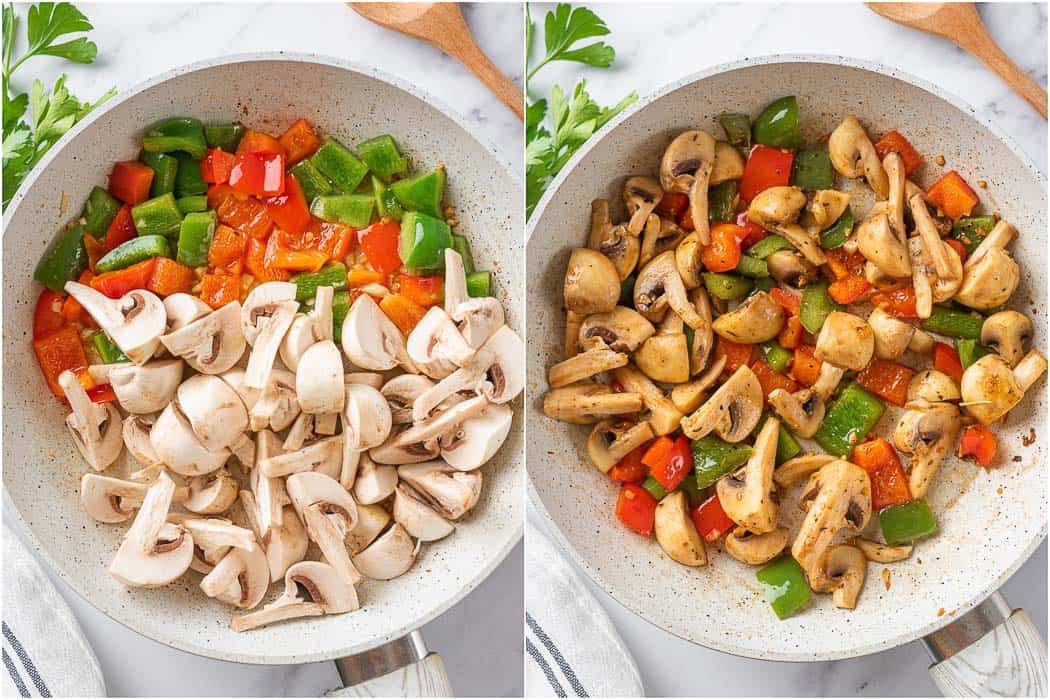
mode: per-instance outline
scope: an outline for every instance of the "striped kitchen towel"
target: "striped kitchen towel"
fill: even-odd
[[[644,692],[637,666],[604,610],[554,544],[532,524],[527,523],[526,554],[526,696],[531,697],[642,697]]]
[[[4,523],[3,530],[2,658],[4,666],[3,697],[104,697],[106,692],[100,665],[69,608],[15,532]]]

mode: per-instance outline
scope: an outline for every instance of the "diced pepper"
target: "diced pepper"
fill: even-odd
[[[251,197],[229,196],[223,198],[215,208],[220,222],[246,233],[250,238],[262,239],[266,238],[273,226],[273,221],[263,203],[257,199]]]
[[[51,242],[34,271],[34,279],[55,292],[63,292],[65,283],[77,279],[88,266],[88,258],[84,240],[85,234],[82,225],[76,224],[68,227]]]
[[[821,246],[825,249],[836,249],[843,245],[852,233],[854,222],[854,217],[849,205],[832,226],[819,233]]]
[[[444,277],[439,275],[421,276],[402,274],[398,276],[399,292],[421,306],[426,307],[434,306],[443,303],[444,297]]]
[[[380,218],[401,221],[404,215],[404,209],[393,193],[389,186],[385,184],[377,177],[372,175],[373,192],[377,211]]]
[[[776,389],[783,389],[791,393],[799,389],[798,384],[785,374],[774,370],[764,360],[755,360],[750,366],[757,378],[762,389],[763,395],[768,397],[769,394]]]
[[[102,403],[113,402],[117,400],[114,390],[110,384],[104,383],[87,388],[85,391],[89,399],[94,403]]]
[[[957,171],[951,170],[927,190],[928,200],[936,205],[938,209],[950,218],[954,220],[970,215],[973,209],[979,202],[977,195]]]
[[[964,217],[954,222],[952,228],[952,236],[954,240],[962,244],[967,256],[972,254],[983,239],[996,225],[996,219],[992,216],[977,216],[975,217]]]
[[[926,331],[940,335],[959,338],[979,339],[984,319],[966,312],[947,308],[942,306],[933,305],[930,317],[921,322],[921,327]]]
[[[777,341],[784,349],[793,350],[801,346],[804,330],[798,316],[792,315],[786,318],[785,323],[777,337]]]
[[[133,206],[131,211],[134,226],[140,236],[158,235],[163,236],[174,236],[178,234],[183,216],[176,203],[173,194],[169,193],[158,197],[147,200]]]
[[[411,270],[429,271],[443,269],[444,261],[444,249],[451,246],[451,234],[449,226],[444,220],[416,211],[409,211],[401,221],[399,244],[399,256],[405,266]]]
[[[878,438],[857,445],[853,451],[852,461],[868,473],[872,490],[872,507],[875,511],[910,501],[911,495],[908,483],[908,477],[893,446],[883,438]]]
[[[863,277],[865,268],[866,260],[863,255],[858,250],[851,253],[842,248],[837,248],[826,251],[827,264],[834,275],[835,279],[840,279],[851,276]]]
[[[227,304],[239,300],[240,296],[242,280],[240,275],[233,275],[208,273],[202,276],[200,298],[215,310]]]
[[[864,439],[874,427],[885,411],[885,407],[881,401],[854,381],[849,383],[842,391],[838,398],[827,411],[823,422],[812,438],[829,454],[846,459],[850,457],[855,445]]]
[[[114,197],[127,204],[136,205],[147,200],[150,196],[150,190],[154,175],[152,168],[138,161],[123,161],[115,163],[109,177],[108,186],[109,191]]]
[[[910,319],[917,318],[915,290],[911,285],[909,285],[879,292],[873,294],[871,301],[873,305],[899,318]]]
[[[425,309],[401,294],[387,294],[380,302],[380,307],[389,319],[407,336],[411,332],[426,313]]]
[[[329,194],[333,191],[331,183],[308,159],[298,163],[289,170],[290,174],[295,176],[307,200],[312,201],[315,197]]]
[[[801,305],[801,297],[794,293],[777,287],[770,290],[770,295],[789,315],[796,316],[800,315]]]
[[[194,280],[194,273],[192,268],[168,258],[156,258],[152,274],[146,288],[162,298],[179,292],[190,293]]]
[[[739,194],[742,199],[749,202],[759,193],[773,186],[785,186],[789,184],[791,178],[794,155],[793,151],[759,145],[755,145],[752,149],[745,165],[744,173],[740,183]]]
[[[751,124],[749,115],[736,113],[723,113],[719,115],[718,120],[724,131],[728,142],[734,146],[742,148],[749,148],[751,144]]]
[[[289,174],[285,180],[285,191],[281,194],[265,198],[264,202],[268,212],[279,228],[291,234],[299,234],[305,231],[311,220],[311,214],[303,191],[294,175]]]
[[[397,222],[389,221],[381,221],[358,231],[358,238],[361,249],[371,266],[381,273],[388,274],[398,269],[402,265],[402,260],[399,254],[399,243],[401,231],[401,227]]]
[[[651,474],[667,491],[671,491],[678,487],[682,480],[693,472],[694,468],[690,442],[686,436],[679,436],[674,441],[664,460],[657,466],[652,468]]]
[[[725,513],[717,494],[713,494],[701,504],[690,511],[690,516],[699,535],[709,542],[713,542],[734,528],[735,524]]]
[[[753,258],[764,260],[774,253],[783,250],[794,250],[794,247],[785,237],[775,234],[764,237],[755,243],[746,250],[746,254]]]
[[[67,322],[63,315],[63,307],[64,303],[62,295],[50,289],[44,289],[39,296],[34,310],[33,339],[39,339],[47,336],[65,326]]]
[[[293,165],[313,155],[319,147],[321,142],[315,131],[306,119],[299,118],[278,138],[280,143],[286,152],[288,165]]]
[[[248,237],[244,261],[244,265],[257,283],[272,281],[288,281],[291,277],[291,272],[284,269],[266,267],[265,260],[267,243],[259,239]]]
[[[820,373],[822,362],[815,357],[815,350],[813,346],[801,345],[795,349],[794,358],[792,363],[791,372],[792,377],[801,384],[808,387],[816,383]]]
[[[130,362],[129,358],[113,342],[105,332],[99,331],[92,336],[92,340],[97,352],[102,360],[104,364],[113,364],[123,362]]]
[[[872,289],[870,283],[862,276],[849,275],[836,280],[828,286],[828,294],[835,302],[846,305],[853,303],[857,301]]]
[[[337,222],[327,222],[312,216],[311,221],[302,238],[307,247],[323,252],[331,259],[337,261],[344,261],[349,254],[356,239],[356,229]]]
[[[963,371],[983,356],[991,353],[992,351],[980,344],[975,339],[956,338],[954,343]]]
[[[881,162],[889,153],[894,152],[900,155],[906,175],[911,175],[923,162],[923,158],[914,148],[907,139],[896,130],[892,130],[873,144]]]
[[[786,427],[782,421],[778,429],[778,438],[775,459],[775,464],[779,465],[796,456],[801,452],[801,447],[795,438]],[[761,417],[755,428],[752,432],[752,436],[757,437],[767,420],[775,417],[771,411],[766,411]]]
[[[66,325],[41,338],[33,340],[33,348],[39,366],[52,392],[59,398],[64,398],[64,393],[58,382],[59,375],[68,370],[74,372],[87,366],[87,358],[77,330],[73,325]]]
[[[242,232],[223,224],[216,227],[212,234],[211,241],[207,249],[207,263],[213,268],[224,268],[243,257],[246,250],[248,237]]]
[[[176,199],[176,204],[180,212],[183,214],[208,211],[207,197],[204,195],[196,195]]]
[[[745,463],[751,455],[753,450],[750,445],[729,443],[713,435],[708,435],[692,441],[693,463],[697,484],[700,488],[706,488],[712,485],[724,476]]]
[[[464,236],[456,234],[452,234],[452,248],[460,255],[465,272],[469,274],[475,271],[475,264],[468,239]]]
[[[710,187],[708,193],[709,222],[734,223],[739,187],[739,183],[735,180],[729,180]]]
[[[236,155],[229,179],[230,186],[241,192],[257,196],[269,196],[281,194],[284,190],[285,184],[283,155],[264,152],[244,152]]]
[[[253,153],[258,153],[276,155],[281,155],[283,160],[287,160],[287,155],[283,146],[279,140],[268,134],[248,129],[242,137],[235,151],[236,154]]]
[[[879,513],[879,523],[886,543],[891,546],[909,543],[933,533],[937,530],[937,524],[931,508],[925,500],[920,498],[906,503],[883,509]]]
[[[351,302],[350,293],[345,290],[334,291],[332,303],[333,329],[333,336],[336,343],[341,343],[341,331],[346,315],[347,317]]]
[[[367,165],[359,159],[344,146],[333,139],[326,139],[310,159],[313,165],[342,191],[348,193],[354,192],[369,170]]]
[[[474,271],[466,276],[466,285],[468,296],[474,298],[487,297],[492,296],[492,276],[490,271]]]
[[[642,463],[651,469],[655,469],[666,461],[674,445],[674,440],[669,436],[664,435],[657,438],[651,442],[642,457]]]
[[[264,263],[267,267],[284,269],[299,272],[317,272],[328,260],[328,255],[322,251],[309,249],[297,249],[289,245],[283,232],[278,229],[268,238]]]
[[[865,388],[890,403],[897,406],[904,406],[907,401],[907,394],[908,386],[916,372],[909,367],[892,361],[875,358],[856,376],[856,381]]]
[[[176,197],[196,196],[206,194],[209,184],[204,180],[202,175],[201,160],[184,154],[176,154],[179,166],[176,172],[174,191]]]
[[[689,205],[689,200],[686,194],[678,192],[666,192],[663,196],[655,208],[655,212],[664,217],[673,219],[677,221],[683,212],[685,212]]]
[[[829,189],[835,185],[835,175],[827,148],[815,147],[799,150],[794,160],[794,170],[791,183],[800,188],[812,190]]]
[[[121,203],[108,192],[97,186],[92,188],[84,207],[82,215],[85,221],[84,229],[97,239],[101,239],[109,228],[121,207]]]
[[[398,181],[391,184],[391,189],[397,199],[406,211],[415,211],[434,217],[441,218],[443,214],[441,204],[446,183],[446,174],[444,168],[439,167],[433,171],[417,177]]]
[[[156,123],[149,128],[143,138],[143,147],[147,152],[162,153],[167,153],[175,151],[182,151],[199,160],[203,156],[207,146],[204,129],[200,120],[193,118],[172,118]]]
[[[181,224],[177,247],[176,259],[181,263],[193,267],[202,266],[208,262],[208,253],[211,246],[217,225],[217,214],[213,211],[187,213]]]
[[[389,181],[392,176],[406,172],[408,167],[407,160],[401,155],[393,138],[387,133],[362,142],[357,147],[357,152],[372,173],[384,181]]]
[[[227,153],[234,153],[238,147],[241,140],[246,130],[244,126],[240,124],[234,123],[231,124],[205,125],[204,129],[206,144],[208,148],[221,149]]]
[[[86,235],[83,240],[84,247],[87,254],[89,271],[94,271],[94,267],[97,263],[107,252],[105,244],[98,242],[93,236]]]
[[[645,537],[650,537],[652,533],[657,503],[656,499],[640,486],[635,484],[624,484],[621,489],[616,503],[616,514],[619,520],[632,530]]]
[[[957,454],[961,458],[972,457],[980,466],[987,467],[991,466],[994,462],[997,449],[997,437],[987,426],[976,424],[967,427],[962,433]]]
[[[720,299],[727,300],[735,300],[745,297],[754,287],[754,283],[749,279],[736,275],[725,273],[706,272],[703,276],[705,287],[710,294]]]
[[[652,476],[647,476],[641,484],[641,487],[647,491],[652,497],[658,501],[662,500],[666,496],[667,491],[661,483],[657,479]]]
[[[642,462],[642,456],[646,449],[645,444],[630,452],[609,470],[607,474],[612,480],[624,483],[639,483],[645,480],[648,472],[647,468]]]
[[[798,108],[796,97],[792,96],[786,96],[778,99],[769,104],[756,118],[752,126],[752,138],[755,143],[778,148],[798,149],[805,144],[799,129]]]
[[[947,245],[953,249],[959,257],[961,263],[965,263],[968,254],[964,245],[959,241],[952,238],[943,239]]]
[[[764,362],[775,372],[784,372],[788,370],[794,353],[788,351],[775,341],[768,341],[759,345]]]
[[[934,368],[948,376],[958,385],[962,380],[964,369],[959,355],[953,347],[944,343],[938,342],[934,344]]]
[[[346,267],[341,263],[333,263],[316,272],[299,274],[292,277],[291,282],[295,284],[297,288],[296,297],[297,301],[302,302],[313,300],[316,296],[317,287],[330,286],[337,291],[346,289],[348,280]]]
[[[99,275],[90,280],[90,286],[109,298],[119,298],[131,291],[138,289],[145,289],[152,275],[156,258],[149,258],[128,267]]]
[[[778,618],[782,620],[799,611],[810,599],[810,590],[800,565],[790,555],[783,555],[764,566],[756,572],[756,576],[763,588],[765,597]]]
[[[171,257],[171,249],[168,241],[164,236],[148,235],[137,237],[126,242],[106,254],[95,266],[95,271],[99,273],[105,273],[126,268],[148,259],[159,257]]]
[[[201,178],[207,183],[228,183],[235,160],[235,156],[220,149],[209,149],[199,164]]]
[[[770,275],[766,261],[745,255],[741,255],[739,260],[734,270],[738,274],[755,279],[761,279],[768,278]]]
[[[820,331],[827,316],[834,311],[842,311],[845,307],[835,302],[828,293],[828,283],[824,281],[817,281],[809,284],[804,287],[800,306],[799,317],[803,326],[808,332],[816,334]]]
[[[124,204],[117,213],[110,225],[104,240],[103,253],[111,251],[123,243],[139,235],[134,224],[131,205]]]
[[[154,153],[144,150],[139,153],[139,160],[154,171],[152,183],[150,188],[149,197],[156,197],[175,191],[175,185],[179,162],[174,156],[162,153]]]
[[[348,273],[348,285],[352,288],[358,288],[373,284],[386,284],[387,275],[381,272],[377,272],[360,268],[353,268]]]
[[[310,213],[319,218],[329,221],[336,221],[357,228],[362,228],[369,225],[375,205],[375,200],[373,196],[360,194],[320,195],[311,202]]]
[[[724,356],[726,360],[723,373],[729,375],[736,371],[740,366],[749,365],[755,346],[751,344],[745,344],[733,342],[721,336],[717,336],[715,350],[715,359]]]
[[[741,257],[741,248],[740,243],[746,232],[734,224],[718,224],[710,227],[710,244],[704,247],[701,253],[701,260],[704,266],[711,272],[725,272],[735,269]]]

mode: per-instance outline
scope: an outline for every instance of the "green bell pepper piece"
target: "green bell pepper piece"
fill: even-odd
[[[776,100],[768,105],[755,120],[752,126],[752,140],[756,143],[777,148],[798,149],[804,145],[804,141],[799,130],[798,121],[798,108],[796,96],[786,96]]]
[[[708,216],[711,223],[732,223],[735,219],[736,205],[738,197],[739,184],[737,180],[730,180],[710,187],[708,193],[709,211]]]
[[[967,312],[956,310],[941,306],[933,305],[930,317],[922,321],[920,325],[926,331],[949,337],[971,339],[976,340],[980,338],[984,317],[975,316]]]
[[[492,296],[491,290],[492,284],[491,272],[487,271],[476,271],[466,275],[466,284],[468,296],[473,297],[487,297]]]
[[[666,496],[667,492],[663,485],[658,480],[651,476],[649,476],[642,482],[641,487],[647,491],[658,501],[662,500]]]
[[[637,277],[636,273],[633,272],[620,282],[621,290],[618,304],[622,306],[633,307],[633,293]]]
[[[312,214],[324,220],[338,222],[357,228],[362,228],[368,226],[371,220],[375,202],[373,196],[360,194],[321,195],[314,199],[310,208]]]
[[[846,307],[834,301],[827,292],[828,284],[825,280],[807,284],[803,289],[800,311],[800,320],[804,328],[809,332],[815,334],[819,332],[826,318],[831,312],[844,310]]]
[[[794,158],[792,184],[800,188],[811,190],[829,189],[833,187],[835,182],[835,173],[831,164],[829,152],[826,148],[814,147],[801,149]]]
[[[747,256],[761,260],[764,260],[772,254],[781,250],[795,250],[795,247],[784,237],[777,234],[772,234],[758,241],[748,248],[746,252]]]
[[[765,260],[760,259],[746,255],[742,255],[734,271],[738,274],[752,278],[766,278],[770,276],[768,266]]]
[[[389,181],[393,175],[404,173],[408,167],[408,162],[400,153],[394,140],[388,133],[359,143],[356,150],[361,159],[368,167],[370,171],[384,181]]]
[[[846,459],[851,456],[854,446],[860,442],[870,433],[885,411],[885,406],[881,400],[861,387],[857,382],[851,380],[828,410],[822,423],[812,438],[829,454]]]
[[[967,255],[971,255],[986,235],[994,228],[996,221],[993,216],[978,216],[974,217],[965,217],[953,222],[951,237],[963,244]]]
[[[954,343],[955,347],[960,359],[960,362],[964,370],[982,357],[993,352],[984,346],[979,344],[977,340],[968,338],[955,338]]]
[[[311,163],[343,192],[348,193],[353,193],[368,172],[368,166],[343,145],[333,139],[326,139],[310,159]]]
[[[764,566],[755,573],[763,588],[765,597],[778,618],[782,620],[799,611],[810,599],[810,590],[801,567],[790,555],[783,555]]]
[[[712,485],[724,476],[745,463],[753,452],[752,447],[748,445],[729,443],[713,435],[708,435],[691,442],[694,468],[698,488],[706,488]]]
[[[150,190],[150,197],[155,197],[175,191],[175,184],[179,163],[178,159],[174,156],[163,153],[153,153],[143,149],[139,154],[139,161],[153,169],[154,175]]]
[[[182,117],[164,120],[153,125],[148,129],[142,140],[143,147],[146,151],[156,153],[167,153],[175,151],[183,151],[198,160],[204,156],[207,146],[203,125],[199,119]]]
[[[50,243],[34,271],[34,279],[55,292],[64,293],[64,284],[69,281],[76,281],[88,265],[88,258],[84,242],[85,228],[79,224],[69,226]]]
[[[452,247],[460,256],[462,260],[465,273],[469,275],[475,271],[475,264],[468,239],[464,235],[452,234]]]
[[[111,364],[123,362],[130,362],[130,360],[110,338],[104,331],[98,331],[92,335],[92,340],[97,352],[104,364]]]
[[[208,208],[207,198],[206,195],[192,195],[194,196],[183,197],[176,200],[176,206],[183,215],[194,212],[205,212]]]
[[[211,211],[190,213],[186,215],[181,223],[178,241],[176,259],[180,263],[193,267],[198,267],[206,264],[208,260],[208,254],[218,222],[216,211]]]
[[[724,300],[733,300],[745,297],[752,289],[754,285],[749,279],[732,274],[722,273],[703,273],[704,283],[707,290],[711,295]]]
[[[390,187],[397,199],[406,211],[418,211],[433,217],[442,218],[443,214],[441,204],[446,183],[446,174],[444,168],[438,168],[431,172],[415,178],[400,180],[392,183]]]
[[[801,447],[795,438],[785,426],[782,421],[779,426],[778,435],[778,440],[775,459],[775,464],[779,465],[796,456],[801,452]],[[753,436],[757,436],[764,425],[765,421],[775,416],[772,412],[766,411],[762,416],[752,433]]]
[[[341,343],[341,332],[343,323],[348,312],[351,303],[349,291],[344,290],[334,291],[332,303],[333,327],[333,337],[336,343]]]
[[[97,273],[104,273],[122,269],[151,258],[160,257],[171,258],[171,248],[167,238],[160,235],[141,235],[123,243],[107,253],[96,262],[95,269]]]
[[[206,194],[208,187],[201,174],[199,159],[183,154],[177,154],[178,166],[175,178],[174,191],[176,198]]]
[[[761,352],[765,361],[774,371],[781,372],[786,372],[793,358],[792,351],[785,349],[775,340],[770,340],[760,345]]]
[[[346,266],[342,263],[337,262],[324,267],[316,272],[308,273],[302,273],[292,276],[290,281],[297,286],[296,299],[300,303],[315,300],[317,287],[328,286],[333,287],[335,292],[346,290],[348,285],[347,272]]]
[[[84,229],[96,239],[104,238],[113,220],[121,208],[121,203],[102,187],[93,187],[85,204],[82,215],[85,220]]]
[[[173,194],[169,193],[145,201],[132,207],[131,211],[134,224],[139,236],[157,235],[174,236],[178,234],[183,216],[177,205]]]
[[[747,296],[751,296],[759,292],[768,292],[777,286],[777,281],[769,277],[754,278],[754,289]]]
[[[303,192],[306,199],[312,202],[316,197],[331,194],[333,190],[331,183],[308,158],[299,162],[289,170],[294,175]]]
[[[377,209],[380,218],[397,221],[401,221],[404,215],[404,210],[401,205],[397,200],[389,186],[384,183],[377,177],[373,175],[372,178],[374,195]]]
[[[751,144],[751,124],[749,115],[733,113],[724,113],[718,116],[718,120],[724,131],[728,142],[732,145],[740,148],[749,149]]]
[[[411,270],[436,270],[443,269],[444,259],[444,249],[452,245],[450,228],[444,220],[416,211],[408,211],[401,222],[399,251],[403,264]]]
[[[901,504],[884,508],[879,513],[879,523],[886,543],[891,546],[913,542],[916,540],[934,533],[937,529],[936,519],[927,501],[920,498]]]
[[[854,222],[854,217],[848,205],[844,212],[830,227],[819,234],[821,247],[825,249],[834,249],[843,245],[852,233]]]
[[[206,143],[208,148],[218,148],[228,153],[234,153],[238,147],[241,140],[246,130],[244,126],[238,123],[228,124],[207,125],[203,126]]]

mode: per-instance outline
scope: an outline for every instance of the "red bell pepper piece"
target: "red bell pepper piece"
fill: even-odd
[[[33,339],[33,349],[39,365],[52,392],[59,398],[63,398],[64,394],[58,382],[58,377],[64,371],[69,370],[74,372],[87,366],[87,358],[77,330],[74,326],[67,324],[41,338]]]
[[[294,175],[288,174],[285,178],[284,193],[263,199],[268,212],[278,227],[288,233],[297,235],[306,231],[311,221],[311,216],[306,198]]]
[[[915,290],[911,285],[874,293],[871,300],[874,305],[899,318],[912,319],[917,318]]]
[[[892,445],[881,437],[870,441],[856,445],[853,452],[852,461],[868,473],[872,490],[872,507],[875,511],[912,500],[907,478],[897,454]]]
[[[794,152],[790,150],[773,148],[761,145],[757,145],[752,148],[746,163],[743,176],[740,183],[739,194],[743,200],[750,201],[759,193],[771,187],[789,185],[792,171]]]
[[[217,183],[210,186],[206,193],[208,208],[218,210],[227,198],[232,198],[247,199],[247,196],[235,190],[227,183]]]
[[[961,360],[956,350],[951,346],[947,344],[938,342],[934,346],[934,368],[950,377],[957,385],[961,383],[964,370],[961,363]]]
[[[248,238],[244,261],[244,265],[258,283],[270,281],[288,281],[292,274],[287,270],[267,267],[265,263],[265,257],[267,242],[254,238]]]
[[[725,513],[716,493],[689,512],[699,535],[703,537],[707,542],[713,542],[729,531],[734,528],[735,524]]]
[[[90,400],[95,403],[104,403],[116,401],[116,395],[110,383],[96,385],[85,390]]]
[[[283,194],[285,187],[284,157],[279,154],[264,152],[249,152],[236,154],[229,178],[229,183],[234,189],[247,194],[259,196],[269,196]]]
[[[928,200],[936,205],[938,209],[950,218],[955,220],[965,216],[969,216],[973,209],[978,204],[979,199],[974,191],[957,171],[951,170],[927,190]]]
[[[816,383],[820,373],[822,362],[815,357],[815,347],[807,345],[801,345],[795,349],[790,372],[792,377],[800,384],[809,387]]]
[[[287,164],[291,166],[302,160],[311,156],[319,148],[321,141],[312,127],[305,119],[299,118],[279,137],[279,142],[284,149],[287,157]]]
[[[713,272],[726,272],[735,268],[740,261],[741,253],[741,241],[746,237],[747,233],[745,229],[734,224],[718,224],[710,228],[710,243],[701,250],[701,261],[707,269]]]
[[[842,247],[825,251],[828,265],[837,280],[853,276],[863,278],[866,260],[858,250],[850,254]]]
[[[650,537],[652,533],[657,502],[646,490],[635,484],[624,484],[621,489],[616,503],[616,514],[620,521],[628,527],[644,537]]]
[[[153,272],[157,258],[151,258],[123,269],[105,273],[93,278],[90,283],[91,287],[110,298],[118,298],[135,289],[146,289]]]
[[[64,299],[62,295],[45,288],[39,296],[34,310],[33,331],[33,339],[38,340],[46,337],[64,327],[67,323],[63,316],[63,309]]]
[[[138,161],[124,161],[115,163],[109,178],[109,183],[108,187],[110,194],[126,204],[135,205],[148,199],[151,185],[154,175],[153,169]]]
[[[837,279],[828,286],[828,293],[832,299],[841,304],[850,304],[855,302],[869,292],[873,288],[864,276],[849,275]]]
[[[401,266],[401,260],[399,254],[399,247],[400,225],[395,221],[384,220],[358,231],[358,235],[361,248],[372,267],[376,270],[385,274],[393,272]]]
[[[608,475],[612,480],[624,483],[629,483],[638,484],[645,480],[648,473],[648,469],[642,462],[642,457],[647,447],[645,444],[630,452],[608,471]]]
[[[906,174],[909,175],[923,163],[923,158],[914,148],[907,139],[896,130],[892,130],[876,142],[874,146],[879,159],[883,160],[888,153],[894,152],[900,155]]]
[[[275,138],[267,134],[249,129],[245,132],[239,144],[235,154],[256,153],[276,154],[287,160],[287,155],[283,145]]]
[[[684,211],[686,211],[689,205],[689,199],[686,194],[677,192],[666,192],[663,196],[655,208],[655,212],[664,217],[678,221]]]
[[[759,241],[767,237],[768,233],[762,226],[750,220],[746,210],[737,214],[735,224],[745,229],[746,235],[741,242],[741,248],[745,250]]]
[[[240,299],[242,280],[241,275],[208,273],[203,276],[200,298],[215,310]]]
[[[220,222],[245,233],[252,238],[265,239],[273,227],[273,221],[263,203],[255,198],[218,190],[220,186],[216,186],[209,190],[209,203],[212,199],[212,191],[216,192],[216,205],[217,215]]]
[[[797,391],[799,387],[798,383],[785,374],[775,371],[763,359],[756,359],[750,366],[757,378],[762,389],[764,397],[768,397],[771,392],[776,389],[783,389],[791,393]]]
[[[651,468],[651,475],[668,491],[674,490],[688,474],[693,472],[694,467],[690,440],[684,436],[680,436],[674,440],[663,461],[657,466]]]
[[[770,292],[771,297],[789,314],[793,316],[799,316],[801,305],[801,299],[799,295],[785,290],[779,287],[774,287]]]
[[[755,345],[736,343],[719,336],[717,339],[715,347],[715,360],[722,355],[727,359],[723,370],[723,374],[729,375],[736,371],[740,366],[750,364]]]
[[[968,256],[966,249],[962,242],[953,238],[946,238],[948,239],[943,239],[945,243],[951,247],[958,255],[960,259],[960,262],[965,263]]]
[[[997,449],[997,437],[990,429],[983,425],[977,424],[968,427],[964,430],[960,439],[957,455],[961,458],[972,457],[980,466],[989,467],[994,462]]]
[[[642,457],[642,463],[651,469],[655,469],[664,463],[667,459],[673,446],[674,442],[672,438],[666,435],[659,437],[651,443],[645,452]]]
[[[216,147],[215,149],[208,149],[200,163],[201,177],[205,182],[223,184],[228,182],[230,177],[235,160],[235,155],[227,153]]]
[[[125,242],[137,236],[137,231],[134,224],[130,204],[124,204],[118,212],[106,233],[103,250],[104,252],[108,252]]]
[[[907,394],[908,386],[915,374],[914,370],[904,365],[891,361],[875,358],[857,375],[856,380],[861,386],[896,406],[904,406],[907,401]]]
[[[63,300],[61,311],[61,315],[64,321],[68,323],[75,323],[79,322],[83,313],[83,307],[74,297],[68,296]]]
[[[146,288],[159,296],[164,297],[181,292],[190,292],[195,278],[193,269],[172,259],[159,257],[155,261],[154,267]]]
[[[423,307],[429,307],[444,303],[444,277],[440,275],[420,276],[405,274],[401,274],[397,277],[400,293],[404,295]]]
[[[778,335],[778,342],[783,348],[793,350],[797,348],[801,345],[803,337],[804,329],[798,316],[790,315],[786,319],[783,327]]]

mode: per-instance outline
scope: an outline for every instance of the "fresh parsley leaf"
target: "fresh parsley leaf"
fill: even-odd
[[[83,37],[60,44],[54,43],[57,38],[68,34],[90,31],[93,27],[86,17],[72,4],[65,2],[59,3],[43,2],[30,7],[27,20],[27,37],[29,44],[26,56],[22,60],[34,55],[49,55],[61,57],[79,63],[92,63],[97,53],[97,46]]]
[[[548,12],[545,19],[545,44],[546,54],[542,60],[526,74],[530,78],[543,66],[553,61],[573,61],[596,67],[609,67],[615,59],[615,50],[610,46],[600,41],[575,49],[571,48],[573,44],[588,38],[607,35],[610,31],[603,21],[592,11],[584,7],[573,8],[569,3],[560,3],[553,12]],[[531,19],[527,16],[526,21],[528,44],[531,40]]]

